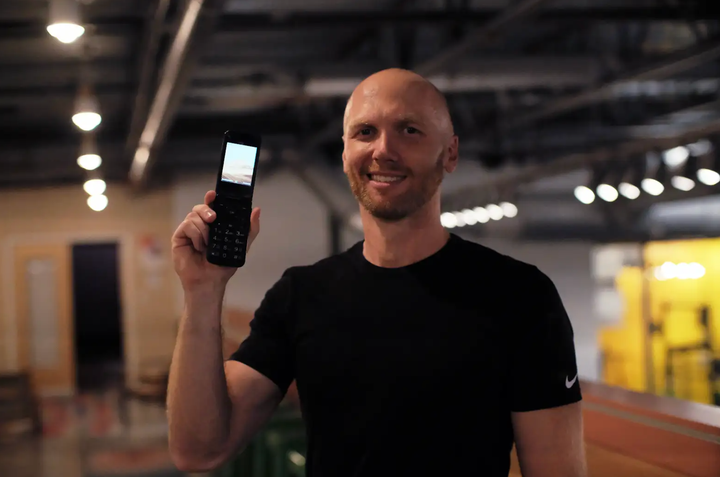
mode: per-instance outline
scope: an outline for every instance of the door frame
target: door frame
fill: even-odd
[[[19,371],[20,355],[21,350],[16,339],[19,331],[16,287],[14,282],[15,268],[15,247],[27,245],[32,246],[63,246],[69,248],[68,253],[72,253],[72,245],[92,244],[113,242],[117,244],[119,296],[121,307],[121,331],[127,338],[123,340],[123,360],[127,371],[125,379],[126,383],[133,379],[134,370],[138,370],[139,358],[138,342],[135,338],[137,329],[136,302],[135,291],[132,285],[135,274],[135,253],[134,234],[125,232],[72,232],[68,233],[45,233],[13,234],[7,235],[2,243],[2,274],[5,283],[3,301],[3,307],[5,339],[2,344],[5,350],[6,371]],[[59,390],[53,394],[66,395],[73,390]],[[68,288],[70,295],[69,300],[73,301],[72,282]],[[77,365],[73,349],[73,366]],[[74,327],[74,311],[71,322]]]

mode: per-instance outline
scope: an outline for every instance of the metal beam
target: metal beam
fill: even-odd
[[[430,9],[404,11],[395,7],[390,7],[380,11],[369,10],[361,11],[294,11],[282,16],[272,13],[238,13],[224,14],[218,23],[218,32],[236,32],[278,30],[288,30],[299,28],[345,27],[366,29],[365,36],[379,28],[388,26],[393,27],[409,25],[449,26],[460,23],[475,26],[489,22],[502,13],[502,9],[492,8],[471,9],[471,11]],[[543,23],[582,24],[593,22],[650,22],[657,21],[684,22],[691,14],[694,21],[711,20],[717,17],[708,5],[695,7],[688,12],[678,8],[665,7],[603,8],[554,8],[550,6],[536,17],[536,21]]]
[[[532,14],[536,10],[548,0],[524,0],[508,7],[492,18],[488,23],[469,33],[465,38],[443,51],[413,68],[420,75],[430,75],[442,70],[447,65],[459,59],[470,50],[486,43],[494,41],[503,34],[508,27]]]
[[[578,87],[592,83],[600,72],[599,64],[592,59],[574,58],[513,58],[478,61],[459,62],[454,65],[453,75],[439,74],[428,76],[429,80],[445,93],[461,93],[487,91],[493,92],[500,88],[514,88],[519,89],[557,87]],[[244,109],[255,109],[264,105],[287,101],[293,98],[347,98],[364,77],[387,66],[373,62],[362,75],[359,71],[347,73],[338,68],[325,68],[324,73],[306,75],[302,85],[293,79],[278,80],[273,84],[260,85],[244,83],[238,80],[238,75],[233,75],[222,78],[195,81],[186,96],[203,100],[197,109],[237,111]]]
[[[35,179],[39,185],[55,182],[60,183],[67,180],[81,181],[85,173],[77,164],[78,148],[77,141],[48,142],[44,133],[41,145],[28,141],[14,145],[10,145],[0,137],[0,142],[4,147],[0,156],[0,184],[31,184]],[[207,150],[217,150],[219,139],[215,136],[204,138],[186,139],[167,142],[161,152],[162,162],[169,165],[163,172],[182,173],[215,172],[217,165],[217,156],[207,154]],[[103,176],[112,180],[124,180],[127,176],[127,166],[123,154],[124,136],[99,136],[98,141],[98,149],[103,161],[101,168]],[[269,172],[278,164],[276,151],[293,145],[293,139],[286,136],[269,136],[264,138],[259,167],[263,178],[267,179]]]
[[[134,80],[128,70],[127,65],[120,61],[104,60],[76,60],[61,63],[28,65],[17,65],[10,67],[4,67],[0,79],[0,88],[10,88],[21,87],[21,88],[66,86],[70,85],[75,88],[74,94],[77,94],[77,79],[81,69],[88,77],[89,81],[95,86],[105,83],[130,83]]]
[[[383,27],[383,25],[377,25],[377,23],[373,23],[362,27],[364,28],[355,35],[340,45],[337,51],[337,58],[342,60],[351,56],[357,50],[364,45],[373,34],[377,35]],[[394,0],[393,4],[389,6],[390,14],[402,15],[408,13],[403,11],[410,2],[410,0]]]
[[[130,182],[138,188],[146,182],[158,149],[163,142],[166,134],[173,120],[190,78],[190,74],[205,43],[214,29],[216,20],[224,4],[224,0],[188,0],[176,33],[173,39],[158,82],[158,86],[141,133],[136,145],[130,171]]]
[[[170,4],[170,0],[156,0],[150,17],[147,22],[145,37],[141,45],[141,58],[138,64],[138,85],[132,113],[126,147],[128,154],[132,154],[132,148],[136,146],[144,122],[147,118],[149,102],[154,79],[160,66],[158,59],[158,55],[160,44],[165,28],[166,17]]]
[[[74,100],[77,96],[77,84],[65,84],[67,85],[43,86],[32,86],[8,87],[0,88],[0,103],[7,104],[21,104],[28,101],[34,101],[43,102],[55,100]],[[133,89],[130,83],[114,80],[109,77],[106,81],[94,87],[94,92],[97,97],[110,96],[125,95],[132,92]]]
[[[526,114],[518,114],[503,121],[501,127],[505,130],[521,127],[535,122],[562,114],[613,97],[617,89],[630,82],[653,80],[666,78],[720,58],[720,41],[716,40],[684,50],[662,61],[621,76],[613,80],[591,88],[580,93],[561,98]]]
[[[286,162],[288,169],[298,178],[320,203],[322,203],[329,215],[338,219],[346,220],[346,212],[341,204],[336,201],[326,184],[322,183],[322,181],[318,179],[317,174],[312,173],[308,164],[299,162],[300,157],[295,157]]]
[[[380,27],[410,25],[446,26],[455,24],[476,25],[486,23],[499,14],[500,10],[496,8],[481,8],[464,11],[454,10],[426,9],[405,12],[399,9],[388,8],[383,10],[345,11],[295,11],[281,16],[273,12],[227,13],[222,16],[218,25],[218,31],[229,32],[288,30],[299,28],[347,27],[365,29],[362,36],[366,37]],[[597,7],[578,8],[550,7],[536,17],[538,22],[560,23],[566,25],[596,22],[663,22],[712,21],[718,19],[709,2],[695,2],[681,8],[663,6],[649,7],[637,7],[633,6],[617,8]],[[89,12],[83,23],[97,35],[122,36],[136,36],[144,26],[142,17],[125,11],[113,12],[100,11]],[[16,11],[11,11],[10,16],[0,15],[0,39],[15,39],[43,37],[47,35],[45,23],[36,20],[37,10],[44,10],[44,5],[28,11],[26,16],[21,12],[25,5],[19,4]],[[359,34],[344,50],[352,49],[362,39]]]
[[[472,32],[465,38],[435,56],[413,68],[419,74],[428,76],[443,71],[447,65],[460,59],[467,51],[482,44],[492,42],[505,32],[506,34],[506,29],[531,14],[547,0],[523,0],[520,2],[512,5],[503,10],[488,23]],[[311,137],[304,146],[305,151],[310,151],[334,136],[341,138],[342,115],[336,120],[332,121],[324,128]]]
[[[468,75],[473,75],[472,83],[483,84],[483,88],[493,88],[501,85],[501,82],[510,81],[515,85],[548,86],[575,86],[586,85],[597,80],[602,71],[602,61],[585,55],[579,56],[535,55],[531,56],[511,55],[512,56],[462,59],[433,75],[440,76],[447,72],[452,72],[453,77]],[[387,66],[382,61],[353,61],[310,63],[299,61],[295,64],[246,63],[240,64],[236,62],[209,63],[205,61],[194,76],[193,85],[197,87],[213,87],[237,85],[240,78],[259,73],[277,78],[280,84],[286,83],[297,86],[297,74],[299,73],[311,83],[309,89],[315,83],[320,94],[330,81],[343,82],[340,94],[349,94],[354,86],[367,76]],[[460,80],[442,79],[450,87],[463,87]],[[332,85],[334,92],[338,87]],[[541,78],[536,80],[533,76]]]

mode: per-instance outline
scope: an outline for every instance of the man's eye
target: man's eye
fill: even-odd
[[[369,128],[364,128],[359,131],[360,136],[361,135],[367,135],[371,134],[371,129]]]
[[[407,127],[406,130],[409,134],[414,134],[418,132],[419,132],[416,128],[412,127]]]

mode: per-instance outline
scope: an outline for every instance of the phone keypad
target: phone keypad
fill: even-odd
[[[226,264],[230,266],[244,263],[250,224],[250,218],[251,208],[245,204],[218,202],[212,205],[216,213],[216,220],[210,224],[209,248],[208,252],[209,258],[212,262]]]

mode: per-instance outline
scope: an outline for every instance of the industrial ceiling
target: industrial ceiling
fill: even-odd
[[[395,66],[413,69],[430,78],[447,96],[461,144],[463,174],[447,182],[445,202],[447,211],[458,211],[488,202],[523,197],[537,204],[566,199],[577,205],[572,189],[582,183],[589,186],[611,173],[618,177],[647,154],[714,139],[720,132],[720,22],[712,1],[672,0],[414,0],[294,0],[83,0],[79,12],[85,34],[72,44],[60,43],[47,32],[53,0],[1,0],[0,15],[0,187],[31,187],[83,182],[88,174],[76,164],[81,145],[91,134],[102,157],[101,175],[107,180],[132,183],[138,190],[182,175],[215,170],[222,131],[232,129],[258,131],[266,138],[261,170],[268,173],[290,167],[318,194],[307,173],[315,167],[340,178],[341,118],[346,99],[356,84],[373,71]],[[84,133],[71,120],[81,93],[95,97],[103,122],[91,133]],[[675,191],[664,200],[715,194],[718,187],[703,185],[691,191]],[[631,219],[661,198],[642,197]],[[602,226],[607,214],[598,208]],[[540,187],[555,178],[556,186]]]

